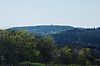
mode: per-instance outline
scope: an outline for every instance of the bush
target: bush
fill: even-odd
[[[44,64],[38,63],[27,62],[23,62],[18,65],[20,66],[46,66]]]

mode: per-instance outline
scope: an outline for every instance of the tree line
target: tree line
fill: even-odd
[[[57,46],[54,39],[50,36],[38,37],[34,34],[32,33],[28,33],[28,32],[23,30],[19,31],[14,31],[0,30],[0,66],[19,66],[25,64],[33,64],[33,65],[33,66],[37,66],[35,64],[37,63],[37,65],[38,66],[43,66],[42,64],[46,65],[47,64],[57,64],[66,65],[71,64],[88,65],[100,65],[100,61],[97,57],[96,59],[95,52],[91,50],[93,49],[87,48],[81,48],[66,46],[61,48]]]

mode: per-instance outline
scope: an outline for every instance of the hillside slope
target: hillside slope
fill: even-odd
[[[50,34],[54,34],[62,32],[68,30],[72,30],[74,28],[70,26],[65,26],[51,25],[44,25],[42,26],[34,26],[20,27],[16,27],[8,29],[9,30],[18,30],[16,31],[21,30],[25,30],[32,33],[37,33],[41,35]]]
[[[58,34],[54,34],[52,35],[54,38],[57,44],[61,44],[63,46],[70,44],[82,45],[83,47],[83,45],[86,46],[99,46],[100,48],[100,29],[72,29],[74,30],[69,30]]]
[[[56,43],[60,46],[64,46],[69,44],[69,45],[84,46],[94,46],[92,47],[96,46],[100,46],[100,28],[94,29],[95,28],[87,29],[81,28],[77,28],[69,26],[65,26],[53,25],[43,25],[41,26],[34,26],[20,27],[16,27],[8,29],[6,30],[16,31],[21,30],[25,30],[31,33],[36,33],[36,34],[44,36],[45,35],[50,35],[55,39]]]

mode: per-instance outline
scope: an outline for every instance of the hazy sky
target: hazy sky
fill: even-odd
[[[32,25],[49,24],[53,24],[68,25],[82,27],[95,27],[100,26],[100,0],[0,0],[0,28],[6,28],[14,26],[19,26]]]

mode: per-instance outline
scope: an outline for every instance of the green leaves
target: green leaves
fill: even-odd
[[[37,38],[35,35],[31,34],[30,34],[27,32],[23,30],[24,31],[19,31],[15,32],[0,30],[0,62],[1,66],[5,64],[10,66],[12,65],[14,66],[18,66],[18,65],[20,62],[22,66],[25,64],[25,65],[30,64],[28,65],[45,66],[41,64],[37,64],[39,63],[43,63],[48,65],[49,64],[63,64],[61,65],[66,64],[64,65],[69,64],[69,65],[72,64],[76,64],[87,65],[94,64],[98,63],[98,65],[100,61],[96,61],[97,59],[90,48],[72,48],[65,46],[67,47],[58,48],[55,43],[55,40],[50,36],[45,36],[41,38]]]

